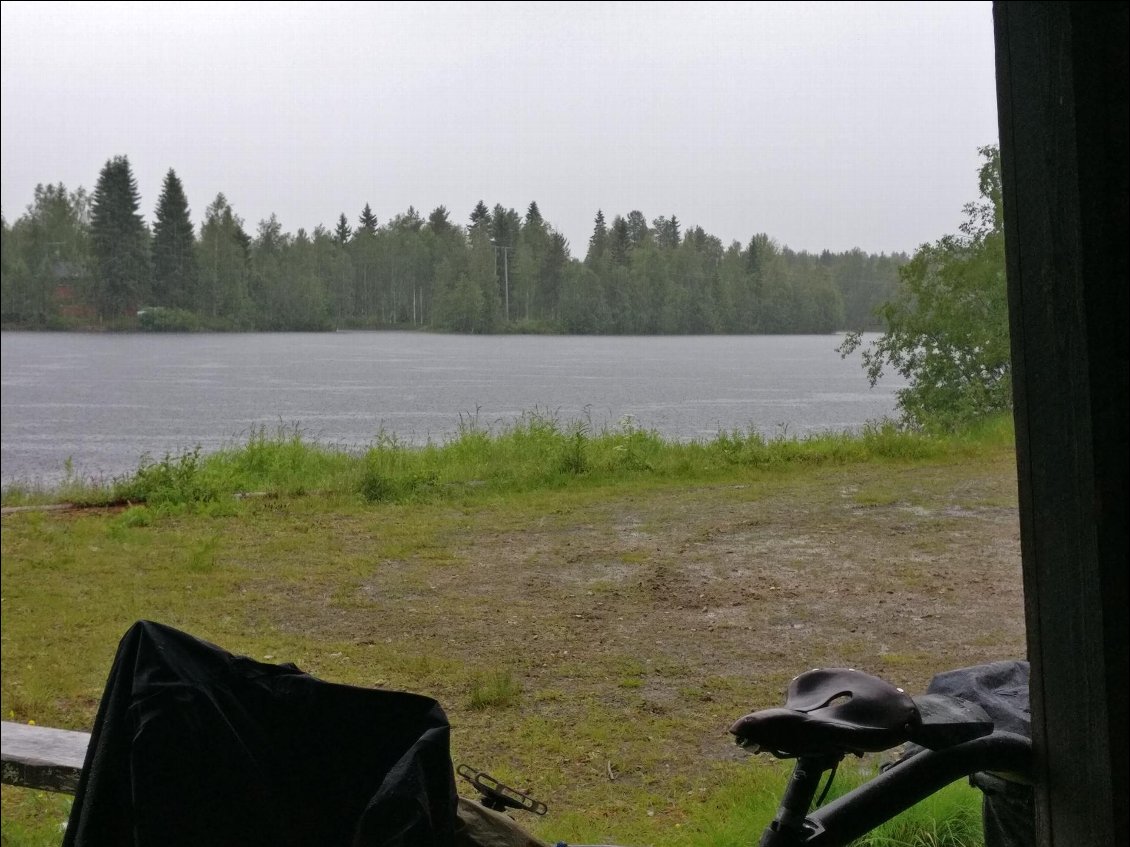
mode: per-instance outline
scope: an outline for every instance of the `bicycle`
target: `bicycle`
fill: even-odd
[[[784,706],[756,711],[741,718],[729,728],[740,747],[796,762],[775,816],[761,835],[760,847],[843,847],[956,780],[984,772],[1002,775],[1011,783],[1026,781],[1031,771],[1031,742],[1027,736],[999,728],[982,704],[948,694],[928,693],[912,697],[886,681],[854,669],[814,669],[792,679]],[[911,749],[872,779],[824,805],[824,801],[839,764],[846,756],[888,752],[905,745]],[[543,815],[546,806],[480,772],[460,766],[460,774],[471,781],[481,793],[483,804],[492,809],[522,808]],[[816,796],[825,773],[829,775],[822,795]]]

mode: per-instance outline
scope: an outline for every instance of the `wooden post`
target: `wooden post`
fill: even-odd
[[[1032,664],[1033,737],[1037,774],[1037,833],[1041,846],[1127,844],[1127,467],[1128,304],[1127,243],[1127,3],[999,2],[994,5],[997,79],[1016,419],[1021,534],[1029,657]]]

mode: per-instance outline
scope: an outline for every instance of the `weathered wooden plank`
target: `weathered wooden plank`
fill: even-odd
[[[78,784],[90,739],[90,733],[13,723],[4,721],[0,727],[0,746],[2,750],[2,783],[65,793],[74,793]]]

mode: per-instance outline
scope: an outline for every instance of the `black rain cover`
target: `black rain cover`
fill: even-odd
[[[931,681],[927,692],[951,695],[981,705],[993,720],[995,729],[1011,732],[1031,738],[1029,691],[1030,663],[1018,660],[996,662],[939,673]],[[969,780],[983,792],[983,826],[985,847],[1028,847],[1035,844],[1035,822],[1033,786],[1009,781],[989,773],[976,773]]]
[[[454,841],[457,799],[449,750],[449,724],[437,702],[425,696],[326,683],[290,665],[271,665],[240,657],[164,625],[141,620],[122,639],[103,695],[63,843],[64,847],[179,847],[183,845],[256,845],[316,847],[339,845],[395,847],[446,847]]]
[[[995,662],[939,673],[933,677],[926,692],[948,695],[979,704],[993,720],[995,729],[1011,732],[1031,738],[1029,692],[1029,680],[1030,668],[1028,661],[1012,660]]]

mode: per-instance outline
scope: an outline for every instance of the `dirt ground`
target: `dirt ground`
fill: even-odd
[[[527,775],[570,805],[584,807],[615,778],[644,790],[709,783],[711,763],[743,758],[725,729],[747,711],[781,704],[790,677],[811,667],[858,667],[912,691],[922,691],[936,671],[1024,655],[1024,624],[1014,466],[1008,457],[968,464],[844,467],[786,475],[751,475],[747,483],[547,497],[546,508],[517,516],[504,508],[450,509],[438,537],[378,560],[360,584],[330,598],[321,587],[261,586],[279,600],[271,614],[276,625],[359,647],[411,643],[414,652],[487,672],[504,668],[521,686],[520,708],[468,709],[464,689],[445,687],[450,676],[423,658],[423,671],[452,718],[455,759],[517,779]],[[348,523],[336,528],[344,553],[364,551],[383,527]],[[415,665],[381,682],[410,686]]]
[[[831,469],[796,479],[652,492],[573,504],[564,496],[555,512],[495,526],[490,513],[457,519],[443,541],[453,559],[441,567],[421,561],[419,554],[383,561],[359,587],[360,603],[316,624],[362,640],[402,635],[407,620],[419,639],[444,641],[443,654],[516,668],[536,677],[541,668],[559,680],[562,666],[616,655],[684,669],[695,677],[787,678],[810,666],[850,665],[894,677],[911,688],[923,687],[935,670],[1023,654],[1023,605],[1014,479],[998,466]]]

